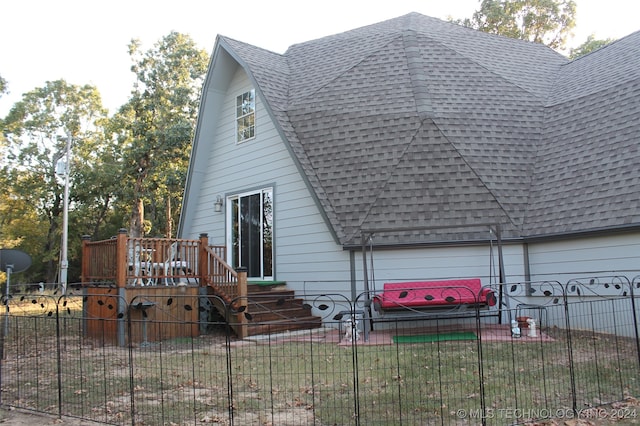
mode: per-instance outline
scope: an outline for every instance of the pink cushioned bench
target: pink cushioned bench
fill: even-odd
[[[488,288],[483,288],[479,278],[469,279],[391,283],[384,283],[383,292],[373,297],[374,308],[379,311],[427,308],[431,307],[438,308],[452,308],[458,306],[469,305],[483,307],[493,306],[497,303],[494,292]]]

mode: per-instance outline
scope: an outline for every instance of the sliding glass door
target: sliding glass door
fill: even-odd
[[[249,278],[273,279],[273,200],[271,187],[257,191],[240,194],[229,198],[229,213],[230,219],[229,224],[230,228],[228,234],[231,238],[229,246],[231,252],[229,258],[233,267],[243,266],[247,268]]]

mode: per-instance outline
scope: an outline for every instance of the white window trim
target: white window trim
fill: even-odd
[[[251,87],[251,89],[243,91],[234,98],[234,105],[235,127],[235,137],[236,144],[242,144],[248,141],[255,140],[257,133],[257,125],[256,121],[257,113],[257,102],[256,98],[255,89]],[[253,112],[240,116],[237,115],[237,106],[238,98],[249,92],[253,92],[253,99],[254,107]],[[253,113],[254,120],[253,121],[253,130],[254,128],[253,136],[246,138],[240,140],[239,137],[240,136],[238,123],[240,119],[248,116]]]
[[[243,197],[258,194],[262,194],[266,191],[271,191],[272,209],[274,209],[274,186],[267,186],[258,189],[241,192],[227,196],[225,201],[226,217],[225,224],[227,259],[228,263],[233,267],[234,250],[233,243],[233,210],[233,200],[238,200]],[[275,243],[274,228],[275,222],[272,216],[271,263],[272,275],[268,276],[254,277],[249,277],[255,280],[271,280],[275,279]],[[262,274],[264,274],[264,255],[263,250],[264,248],[261,244],[261,254],[260,252]],[[264,230],[261,226],[261,240]],[[260,197],[262,207],[263,197]]]

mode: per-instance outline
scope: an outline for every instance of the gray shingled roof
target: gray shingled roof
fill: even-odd
[[[395,19],[292,46],[283,56],[223,37],[220,42],[245,67],[296,158],[340,243],[358,243],[360,228],[376,229],[403,226],[467,225],[471,223],[501,223],[506,237],[517,238],[584,231],[639,224],[640,182],[638,140],[640,125],[640,32],[572,62],[545,46],[479,32],[414,13]]]

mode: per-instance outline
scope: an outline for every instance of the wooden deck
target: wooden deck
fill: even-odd
[[[82,283],[114,283],[118,288],[127,287],[139,287],[165,285],[174,285],[180,282],[205,285],[223,286],[230,297],[237,297],[239,289],[235,288],[238,278],[237,272],[226,263],[224,246],[208,245],[208,238],[204,233],[198,240],[153,238],[136,238],[128,237],[125,230],[121,230],[117,236],[109,240],[91,241],[87,238],[83,238],[82,271]]]
[[[279,331],[296,328],[293,318],[306,320],[297,323],[308,324],[308,328],[320,327],[321,320],[302,307],[302,302],[296,298],[292,291],[269,293],[247,285],[247,271],[243,268],[233,269],[225,260],[225,246],[209,245],[207,234],[202,234],[198,240],[153,238],[130,238],[123,229],[117,236],[108,240],[91,242],[88,237],[83,239],[82,267],[82,282],[86,291],[85,304],[86,331],[91,336],[112,336],[121,346],[127,343],[125,336],[130,335],[133,342],[140,342],[157,336],[161,339],[197,335],[201,297],[219,301],[209,304],[220,311],[229,322],[239,338],[262,333],[266,330]],[[175,312],[162,301],[176,296],[193,298],[188,304],[194,308],[188,312]],[[185,324],[170,331],[157,329],[159,323],[168,318],[181,318]],[[132,327],[129,335],[125,331],[125,318],[131,321]],[[260,323],[260,326],[247,327],[248,318]],[[148,329],[142,330],[145,320],[151,324]]]

